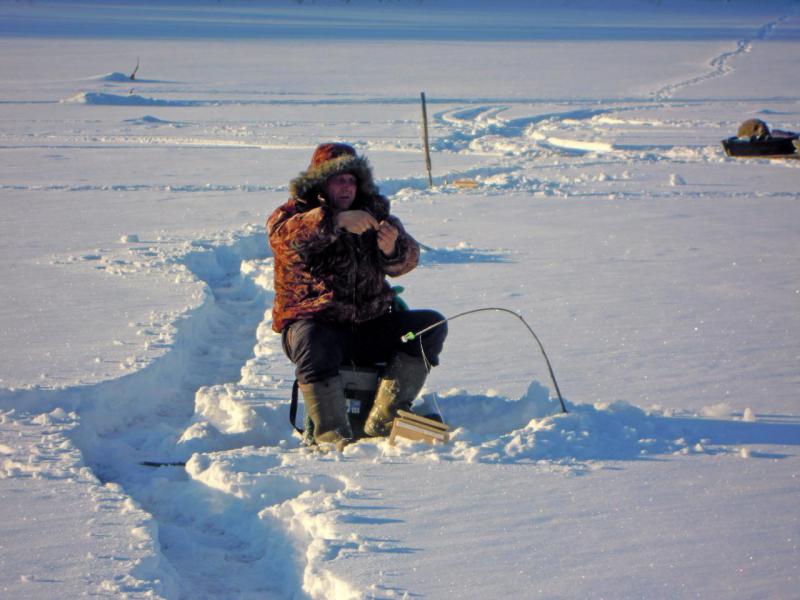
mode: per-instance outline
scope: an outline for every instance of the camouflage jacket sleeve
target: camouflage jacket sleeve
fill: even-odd
[[[393,256],[387,257],[380,252],[381,262],[381,266],[385,274],[392,277],[396,277],[407,273],[415,268],[419,262],[420,250],[419,244],[405,230],[400,220],[393,216],[388,216],[386,220],[396,227],[399,233],[396,244],[395,252]]]
[[[289,202],[275,210],[268,220],[267,225],[270,244],[275,254],[284,254],[288,253],[307,255],[321,251],[335,241],[339,233],[334,225],[332,213],[325,207],[320,206],[304,212],[297,211],[293,203]]]

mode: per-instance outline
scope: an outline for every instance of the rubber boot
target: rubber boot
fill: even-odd
[[[422,388],[428,374],[428,370],[422,358],[415,357],[402,353],[397,353],[387,366],[378,388],[373,406],[364,425],[365,434],[372,437],[389,436],[393,422],[398,410],[410,410],[411,405]]]
[[[342,384],[340,377],[336,376],[323,381],[306,384],[300,384],[300,389],[303,395],[306,411],[314,425],[314,441],[318,444],[334,444],[339,451],[346,445],[354,440],[347,412],[347,407]]]

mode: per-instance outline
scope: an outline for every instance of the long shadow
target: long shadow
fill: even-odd
[[[704,418],[670,417],[652,417],[653,424],[657,429],[661,428],[678,432],[692,439],[700,440],[707,439],[711,444],[731,446],[746,445],[763,445],[800,446],[800,417],[795,417],[796,422],[790,423],[733,421]]]
[[[424,245],[421,245],[421,264],[427,266],[437,265],[458,264],[485,263],[507,263],[511,262],[507,256],[499,252],[495,251],[468,247],[464,248],[436,248]]]

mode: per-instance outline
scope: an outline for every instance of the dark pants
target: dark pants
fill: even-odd
[[[367,322],[356,324],[344,324],[310,319],[293,322],[282,331],[282,340],[285,353],[296,366],[296,377],[300,384],[319,382],[338,375],[341,364],[353,364],[357,366],[371,366],[376,363],[387,362],[398,352],[425,358],[431,365],[436,366],[447,334],[447,323],[438,326],[414,340],[403,343],[400,338],[408,332],[417,332],[445,318],[440,313],[430,310],[410,310],[392,312]]]

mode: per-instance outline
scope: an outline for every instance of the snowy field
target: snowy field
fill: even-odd
[[[89,597],[187,599],[800,598],[800,160],[727,159],[719,142],[752,116],[781,129],[800,131],[800,3],[788,0],[577,0],[489,3],[449,0],[78,2],[0,1],[0,333],[0,597],[29,600]],[[529,322],[546,347],[570,412],[560,415],[547,369],[534,341],[517,318],[485,311],[453,321],[441,364],[431,375],[421,402],[439,406],[455,434],[447,446],[360,441],[340,455],[308,453],[287,423],[293,371],[270,327],[273,267],[263,224],[319,141],[349,141],[370,158],[381,188],[408,229],[425,247],[420,268],[400,280],[407,303],[452,315],[480,307],[507,307]],[[434,186],[428,189],[420,135],[419,92],[428,94]],[[146,460],[186,462],[186,466],[145,468]]]

